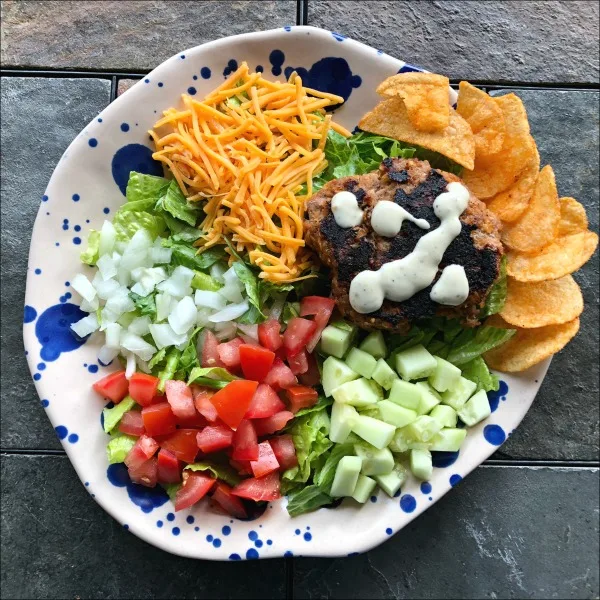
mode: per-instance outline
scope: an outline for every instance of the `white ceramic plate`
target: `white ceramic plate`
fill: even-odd
[[[348,99],[335,118],[351,130],[363,114],[377,103],[376,84],[400,70],[418,70],[379,51],[337,34],[310,27],[287,27],[281,29],[226,38],[187,50],[169,59],[105,109],[75,139],[58,163],[41,203],[34,228],[30,250],[24,318],[24,338],[29,366],[43,405],[81,481],[98,503],[125,527],[144,540],[174,554],[203,559],[232,560],[286,556],[342,556],[365,551],[384,541],[437,501],[459,481],[495,451],[520,422],[530,406],[548,367],[548,361],[516,377],[503,376],[501,391],[490,400],[496,409],[485,422],[470,430],[460,454],[439,458],[430,482],[423,484],[411,479],[393,500],[381,491],[362,507],[348,500],[336,509],[324,509],[292,519],[286,513],[285,499],[272,503],[261,517],[251,522],[236,521],[208,511],[203,505],[176,514],[160,488],[155,491],[129,484],[120,464],[108,468],[105,450],[107,439],[99,424],[103,403],[90,387],[108,369],[97,364],[98,343],[94,336],[80,346],[69,331],[69,324],[81,317],[68,283],[75,273],[88,270],[78,259],[90,228],[98,228],[121,204],[129,170],[154,172],[146,132],[165,108],[179,104],[181,92],[203,95],[221,82],[244,59],[253,70],[262,67],[266,76],[275,80],[299,68],[305,84],[342,95]]]

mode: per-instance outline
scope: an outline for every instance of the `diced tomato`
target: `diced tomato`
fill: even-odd
[[[279,469],[280,466],[272,447],[267,440],[258,444],[258,459],[250,462],[253,474],[256,477],[261,477]]]
[[[287,434],[285,435],[277,436],[270,439],[269,442],[282,471],[295,467],[298,463],[296,451],[291,435]]]
[[[218,418],[217,410],[211,402],[210,399],[214,394],[214,390],[211,390],[192,385],[191,387],[195,406],[198,412],[210,422],[215,422]]]
[[[279,474],[275,471],[263,477],[246,479],[242,481],[232,489],[232,494],[241,497],[256,501],[272,501],[280,498],[280,487]]]
[[[158,455],[158,481],[162,483],[177,483],[181,481],[180,463],[176,455],[172,452],[164,448],[160,448]]]
[[[145,429],[141,412],[136,410],[130,410],[123,415],[119,424],[119,431],[126,434],[140,437],[145,433]]]
[[[165,435],[175,431],[177,422],[175,415],[174,415],[168,402],[163,402],[144,407],[141,412],[145,430],[148,435],[152,436]]]
[[[196,438],[197,445],[203,453],[210,453],[227,448],[232,444],[234,434],[232,430],[224,425],[206,426],[202,431],[198,432]]]
[[[294,416],[292,412],[288,411],[282,411],[272,416],[272,417],[260,419],[256,419],[252,421],[255,430],[258,436],[260,436],[272,434],[282,429]]]
[[[239,348],[244,342],[241,338],[237,337],[230,341],[219,344],[217,348],[218,354],[221,361],[229,370],[237,370],[240,366],[240,361],[241,363]]]
[[[194,429],[179,429],[174,432],[166,436],[157,437],[157,440],[162,448],[170,451],[180,460],[187,463],[194,462],[198,453],[198,447],[196,439],[198,430]]]
[[[132,470],[136,470],[145,462],[152,458],[155,453],[159,449],[159,444],[153,438],[146,435],[141,435],[125,458],[124,462],[127,467]]]
[[[307,360],[308,364],[308,369],[303,374],[299,375],[299,379],[302,384],[308,386],[315,386],[319,384],[321,380],[321,376],[319,370],[316,358],[315,358],[314,354],[306,353]]]
[[[166,396],[173,412],[178,418],[192,418],[196,413],[191,389],[186,384],[184,381],[168,380],[170,381],[166,381],[165,388]]]
[[[111,373],[93,384],[93,389],[104,397],[111,400],[116,404],[118,403],[127,396],[128,392],[129,383],[125,376],[125,371],[123,370]]]
[[[294,375],[300,375],[304,373],[308,370],[308,355],[305,349],[302,349],[299,353],[294,356],[288,358],[288,364],[291,370]]]
[[[231,459],[229,461],[230,466],[236,470],[240,475],[252,475],[252,472],[249,460],[240,460],[238,461]]]
[[[247,518],[247,512],[241,500],[232,494],[232,488],[223,482],[218,481],[213,491],[212,498],[225,512],[227,514],[240,519]]]
[[[210,398],[210,401],[216,409],[221,420],[234,429],[238,426],[246,413],[251,403],[254,394],[259,383],[252,381],[240,380],[236,380],[229,383]]]
[[[315,322],[310,320],[298,317],[294,317],[289,322],[283,336],[283,342],[288,358],[296,355],[304,348],[311,339],[317,327]]]
[[[302,408],[310,407],[315,405],[318,399],[318,392],[312,388],[305,386],[298,385],[290,387],[285,391],[290,404],[290,409],[294,414]]]
[[[284,404],[274,390],[268,384],[259,384],[254,394],[249,408],[245,415],[246,419],[268,418],[281,411],[286,409]]]
[[[146,487],[152,488],[156,486],[158,475],[157,459],[154,457],[143,462],[140,466],[135,469],[129,469],[128,472],[130,478],[133,483],[141,484]]]
[[[185,472],[185,480],[183,486],[177,491],[175,499],[175,511],[179,511],[189,507],[195,504],[205,496],[211,489],[214,485],[216,480],[200,472],[188,472]]]
[[[272,351],[261,347],[247,344],[243,344],[239,346],[239,351],[242,371],[245,378],[254,381],[261,381],[267,376],[272,366],[276,355]]]
[[[314,321],[316,325],[316,329],[307,345],[307,350],[309,353],[313,351],[317,344],[325,327],[326,327],[335,306],[335,302],[333,299],[319,296],[307,296],[301,299],[300,308],[300,314],[302,318],[309,315],[314,315]]]
[[[289,387],[297,383],[296,377],[289,367],[279,358],[277,356],[274,361],[271,369],[265,378],[264,383],[269,385],[276,391]]]
[[[257,436],[251,421],[244,419],[240,423],[233,437],[233,449],[232,458],[235,460],[257,460],[259,455],[258,447]]]
[[[214,333],[209,330],[205,329],[200,334],[201,360],[201,366],[206,368],[213,367],[224,367],[225,365],[221,361],[219,357],[218,350],[219,342]]]
[[[270,319],[265,322],[258,325],[258,336],[260,344],[264,347],[272,351],[276,351],[283,345],[283,339],[280,333],[281,325],[279,321],[275,319]]]
[[[195,428],[200,429],[206,427],[208,424],[208,420],[203,416],[196,411],[195,411],[193,416],[189,418],[178,418],[178,425],[182,428]]]
[[[154,398],[157,393],[158,387],[160,380],[156,377],[143,373],[135,372],[129,380],[129,394],[136,402],[142,406],[148,406],[152,404]]]

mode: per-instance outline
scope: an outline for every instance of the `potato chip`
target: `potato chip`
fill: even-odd
[[[392,97],[379,103],[373,110],[365,115],[359,123],[359,128],[369,132],[393,138],[411,144],[415,144],[444,155],[467,169],[472,169],[474,164],[475,149],[473,135],[468,123],[453,110],[450,110],[450,125],[444,130],[434,133],[418,132],[409,121],[404,101],[397,97]]]
[[[500,107],[488,94],[465,81],[461,81],[459,87],[457,111],[470,125],[475,137],[476,158],[487,156],[500,152],[504,144],[505,126],[504,116]]]
[[[504,144],[501,151],[493,155],[477,157],[474,170],[464,174],[463,180],[475,196],[483,200],[490,198],[507,189],[517,181],[527,165],[531,162],[535,152],[535,143],[529,132],[529,125],[525,109],[521,101],[514,93],[492,99],[501,107],[505,122],[505,129]]]
[[[554,172],[551,166],[547,165],[539,172],[529,206],[520,219],[513,225],[505,228],[502,233],[502,241],[511,249],[527,253],[536,252],[552,242],[557,235],[560,219],[560,207]]]
[[[520,282],[510,277],[507,280],[507,295],[505,303],[499,315],[508,323],[523,328],[534,328],[565,323],[577,318],[583,312],[584,304],[581,289],[570,274],[558,279],[538,282]]]
[[[526,282],[541,281],[560,278],[577,270],[588,261],[593,254],[598,244],[598,234],[589,231],[579,233],[557,238],[550,244],[535,254],[524,254],[513,252],[507,253],[507,271],[508,275],[520,281]]]
[[[560,212],[559,235],[564,236],[586,231],[588,227],[588,222],[585,209],[576,199],[569,197],[564,197],[559,199],[560,205]]]
[[[411,72],[394,75],[382,82],[376,90],[379,94],[388,97],[400,96],[404,101],[409,119],[416,130],[427,132],[441,131],[450,125],[449,86],[449,81],[446,77],[432,73]]]
[[[484,359],[490,368],[503,372],[518,372],[523,371],[539,363],[545,359],[558,352],[576,335],[579,329],[579,317],[566,323],[530,329],[517,329],[517,333],[504,344],[484,354]],[[495,315],[485,322],[493,326],[503,328],[514,328]]]
[[[488,209],[501,219],[505,223],[511,223],[519,219],[528,207],[540,169],[540,160],[539,153],[535,147],[534,155],[520,176],[516,183],[511,186],[506,190],[486,201]]]

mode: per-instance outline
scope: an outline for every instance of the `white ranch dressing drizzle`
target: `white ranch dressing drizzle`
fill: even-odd
[[[469,294],[469,285],[463,265],[453,264],[445,267],[442,272],[438,280],[431,289],[430,296],[431,300],[443,305],[453,306],[457,306],[463,303],[467,298]]]
[[[348,191],[342,191],[337,193],[332,197],[331,208],[335,220],[338,225],[343,228],[350,228],[361,224],[363,217],[363,211],[359,208],[356,196],[352,193]]]
[[[438,196],[433,203],[434,213],[441,222],[438,228],[426,234],[419,239],[413,251],[405,257],[385,264],[378,271],[364,270],[351,281],[349,298],[352,308],[363,315],[380,309],[385,299],[401,302],[411,297],[416,293],[430,285],[436,277],[440,263],[446,250],[453,240],[460,234],[462,226],[459,217],[468,206],[469,192],[466,187],[457,182],[447,184],[446,191]]]
[[[430,224],[424,219],[420,219],[416,218],[403,208],[394,202],[386,200],[382,200],[377,203],[372,212],[371,217],[371,225],[373,229],[378,235],[386,237],[395,237],[400,231],[405,219],[415,224],[422,229],[430,229]]]

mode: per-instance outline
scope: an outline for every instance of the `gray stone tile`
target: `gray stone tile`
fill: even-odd
[[[121,95],[128,90],[135,84],[140,80],[134,79],[119,79],[117,83],[117,97]]]
[[[551,2],[543,1],[511,2],[497,1],[475,2],[418,2],[387,0],[383,1],[332,1],[309,0],[308,24],[339,32],[408,62],[454,78],[522,82],[597,82],[599,77],[598,46],[598,3],[573,1]]]
[[[112,598],[117,599],[136,598],[217,598],[283,598],[285,587],[285,566],[283,560],[237,562],[213,562],[179,558],[149,545],[125,530],[96,504],[83,488],[67,458],[62,456],[1,455],[2,497],[2,524],[1,582],[3,598]]]
[[[583,290],[586,307],[581,319],[580,333],[553,361],[536,400],[523,422],[495,457],[598,460],[599,382],[598,352],[599,344],[599,257],[598,252],[574,276]],[[532,133],[538,145],[542,165],[551,164],[555,172],[559,195],[576,197],[586,208],[591,229],[598,232],[599,177],[599,93],[594,91],[585,92],[542,90],[517,90],[517,94],[523,101],[527,109]],[[497,95],[507,93],[499,90],[491,93]]]
[[[294,594],[296,598],[359,599],[400,598],[593,598],[598,597],[598,472],[590,470],[499,467],[481,467],[438,503],[383,545],[363,555],[345,559],[294,559]]]
[[[3,448],[60,448],[54,432],[40,405],[25,359],[22,338],[22,326],[25,282],[31,231],[44,190],[56,164],[71,141],[88,122],[110,102],[110,81],[98,79],[66,79],[12,78],[4,77],[1,81],[1,110],[2,114],[1,137],[2,153],[0,206],[2,221],[1,248],[1,307],[2,313],[1,336],[2,405],[1,418],[1,443]]]
[[[292,0],[280,1],[191,2],[183,1],[114,1],[98,2],[88,0],[70,3],[65,11],[65,3],[48,1],[7,1],[2,1],[3,23],[1,61],[4,66],[24,66],[66,68],[89,68],[111,70],[148,71],[181,50],[226,36],[296,24],[296,2]]]

